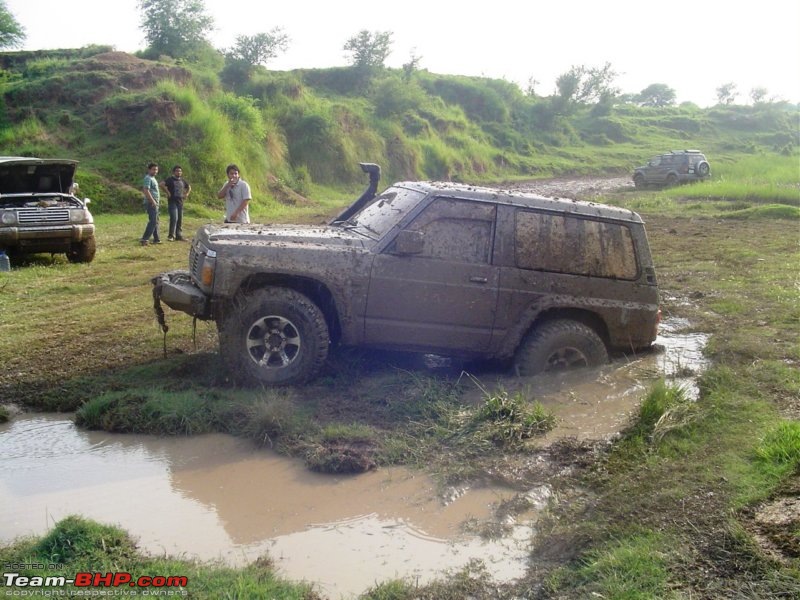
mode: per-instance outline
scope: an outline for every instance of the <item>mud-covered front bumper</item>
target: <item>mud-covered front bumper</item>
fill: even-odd
[[[41,223],[36,225],[26,226],[0,226],[0,247],[21,247],[43,245],[68,245],[72,243],[80,242],[95,235],[95,224],[67,224],[49,225]]]
[[[163,312],[160,305],[161,301],[172,309],[184,312],[198,319],[211,319],[211,307],[210,298],[199,289],[192,281],[189,271],[183,270],[178,270],[160,274],[152,278],[154,307],[160,323],[163,319]]]

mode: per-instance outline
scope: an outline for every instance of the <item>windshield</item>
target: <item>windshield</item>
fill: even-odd
[[[391,187],[379,195],[367,206],[347,220],[343,225],[361,232],[373,239],[379,239],[401,220],[426,195],[422,192],[398,187]]]

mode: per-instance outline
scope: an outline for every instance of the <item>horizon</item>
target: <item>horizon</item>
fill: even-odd
[[[494,1],[492,13],[481,13],[453,2],[427,3],[408,0],[400,13],[383,15],[381,8],[363,0],[347,0],[313,7],[314,21],[308,19],[309,7],[297,4],[268,7],[252,0],[240,0],[233,11],[221,0],[205,0],[206,13],[213,18],[216,26],[207,39],[219,51],[232,46],[237,35],[251,35],[281,26],[290,39],[288,51],[268,63],[265,68],[276,71],[347,66],[343,44],[360,30],[392,31],[392,49],[385,66],[398,69],[414,53],[421,58],[419,68],[440,74],[484,77],[509,80],[525,90],[533,79],[537,96],[552,96],[556,78],[573,66],[602,67],[606,62],[620,75],[613,81],[623,94],[637,94],[653,83],[664,83],[676,92],[676,104],[689,101],[705,108],[717,104],[716,88],[731,81],[737,86],[736,104],[750,104],[750,91],[765,87],[768,99],[800,103],[800,2],[764,0],[756,13],[743,7],[732,7],[721,0],[711,0],[686,11],[649,13],[635,0],[616,0],[600,5],[586,5],[576,0],[565,0],[558,6],[520,6],[507,0]],[[26,42],[17,50],[38,50],[105,45],[130,54],[145,49],[144,32],[138,27],[142,16],[137,0],[119,0],[111,4],[94,0],[73,0],[68,6],[55,0],[5,0],[8,9],[26,31]],[[684,39],[698,38],[686,44],[673,42],[677,31]]]

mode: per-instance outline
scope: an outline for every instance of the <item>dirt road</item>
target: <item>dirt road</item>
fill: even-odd
[[[553,178],[521,183],[517,182],[503,187],[507,189],[551,197],[557,197],[591,201],[598,196],[611,192],[617,192],[627,189],[633,189],[633,184],[630,176],[601,177],[588,176],[576,178]]]

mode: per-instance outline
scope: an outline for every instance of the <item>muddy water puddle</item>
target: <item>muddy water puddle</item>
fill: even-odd
[[[481,558],[497,580],[511,580],[524,575],[531,525],[517,526],[509,537],[492,543],[461,532],[466,520],[490,518],[493,506],[516,495],[508,489],[470,489],[443,502],[432,479],[401,468],[389,468],[356,476],[333,476],[311,473],[299,462],[256,449],[247,441],[220,434],[181,438],[112,434],[79,430],[66,415],[27,415],[0,427],[0,451],[3,457],[3,476],[0,482],[0,541],[5,542],[21,535],[41,534],[62,518],[75,513],[101,522],[118,524],[139,539],[140,548],[154,554],[169,554],[243,565],[267,553],[286,577],[314,582],[322,593],[333,598],[353,596],[379,581],[401,577],[424,582]]]
[[[443,496],[429,477],[400,468],[386,468],[352,477],[313,474],[300,462],[254,448],[249,441],[222,435],[170,438],[85,431],[75,427],[69,415],[24,415],[0,427],[0,454],[3,458],[0,486],[0,544],[22,535],[43,534],[56,522],[71,514],[119,525],[136,537],[144,551],[244,565],[267,553],[286,578],[311,581],[326,598],[353,597],[380,581],[401,577],[424,584],[479,558],[497,581],[511,581],[524,575],[537,512],[529,511],[500,540],[488,541],[470,533],[481,529],[474,524],[493,522],[498,504],[518,498],[520,493],[503,487],[451,490]],[[684,386],[690,395],[696,394],[694,379],[707,366],[702,354],[707,335],[688,332],[689,323],[674,318],[665,322],[657,343],[662,350],[616,361],[602,369],[533,378],[499,377],[496,383],[511,391],[525,387],[558,418],[557,428],[544,439],[545,444],[562,438],[603,439],[615,434],[626,424],[654,379],[661,377]],[[551,490],[545,485],[528,492],[544,500],[530,504],[544,509]],[[464,400],[481,401],[478,389]],[[491,390],[495,382],[482,379],[482,385]],[[432,364],[433,371],[447,365]]]
[[[702,353],[708,339],[708,334],[688,332],[690,325],[687,320],[672,318],[663,322],[653,349],[639,356],[620,358],[598,369],[588,369],[562,373],[541,375],[534,378],[502,377],[492,381],[482,379],[479,385],[489,392],[500,387],[509,392],[524,390],[527,396],[540,401],[557,419],[556,427],[544,437],[544,444],[567,437],[583,440],[600,440],[615,436],[629,421],[655,379],[663,377],[668,383],[682,387],[688,397],[696,399],[699,392],[696,379],[709,365]],[[475,402],[479,402],[484,392],[478,389],[468,396]]]

